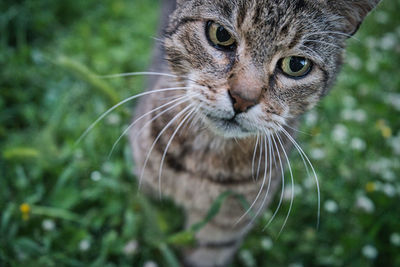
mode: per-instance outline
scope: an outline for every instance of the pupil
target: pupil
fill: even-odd
[[[231,38],[231,36],[227,30],[225,30],[225,28],[221,26],[219,26],[216,33],[216,36],[219,42],[221,42],[221,43],[229,41]]]
[[[306,61],[305,58],[297,57],[292,57],[289,64],[290,64],[290,70],[295,73],[301,71],[304,67],[306,65]]]

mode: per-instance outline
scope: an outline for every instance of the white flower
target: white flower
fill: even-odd
[[[81,240],[79,244],[79,250],[84,251],[86,251],[90,249],[91,245],[90,241],[86,239],[82,240]]]
[[[387,33],[382,39],[381,37],[380,47],[384,50],[390,50],[394,48],[397,45],[398,41],[396,37],[393,33]]]
[[[306,125],[310,127],[315,125],[317,122],[318,118],[318,114],[314,111],[312,111],[308,112],[305,116],[305,121]]]
[[[352,56],[347,58],[347,62],[351,68],[352,67],[355,70],[360,70],[363,65],[361,60],[359,60],[361,59],[355,56]]]
[[[382,190],[388,197],[394,197],[396,194],[396,190],[394,186],[390,184],[387,183],[383,185]]]
[[[370,171],[376,174],[382,174],[383,172],[388,170],[392,168],[393,164],[390,159],[386,158],[380,158],[380,159],[373,161],[368,164],[369,166]]]
[[[124,254],[127,255],[133,255],[137,250],[138,246],[138,242],[136,240],[132,240],[125,244],[125,245],[123,249]]]
[[[390,237],[390,241],[393,245],[398,246],[400,246],[400,234],[398,233],[392,233]]]
[[[299,185],[295,184],[293,187],[293,191],[291,184],[286,184],[285,186],[284,195],[284,199],[286,200],[290,200],[292,197],[292,192],[293,194],[293,198],[302,193],[302,189]]]
[[[239,254],[240,259],[244,262],[246,266],[256,266],[254,257],[253,256],[249,250],[242,250]]]
[[[143,267],[158,267],[158,266],[155,262],[151,261],[148,261],[144,263]]]
[[[119,115],[117,114],[110,114],[107,118],[107,124],[112,125],[118,125],[120,123],[121,119]]]
[[[55,228],[55,223],[54,221],[50,219],[47,219],[43,221],[42,224],[42,228],[46,231],[53,231]]]
[[[382,178],[387,181],[392,182],[396,179],[396,177],[395,173],[391,170],[384,170],[382,173]]]
[[[109,162],[105,162],[102,166],[102,171],[106,173],[111,173],[113,168],[113,164],[112,163],[108,161]]]
[[[358,109],[354,110],[350,109],[344,109],[341,113],[341,115],[344,120],[360,122],[360,123],[365,121],[367,118],[367,113],[362,109]]]
[[[361,139],[356,137],[351,140],[351,144],[350,144],[352,149],[355,150],[360,151],[364,151],[366,149],[366,145],[365,141]]]
[[[345,109],[341,112],[341,116],[344,120],[348,120],[348,121],[353,119],[353,110],[349,109]]]
[[[261,241],[261,247],[265,250],[270,250],[273,246],[273,242],[270,238],[266,237],[267,238],[263,238]]]
[[[400,132],[396,135],[398,136],[393,137],[389,140],[389,144],[391,147],[394,153],[394,154],[399,155],[400,155]]]
[[[95,171],[91,173],[91,179],[96,182],[100,180],[101,180],[102,176],[100,172],[99,171]]]
[[[338,206],[336,202],[332,200],[329,200],[325,201],[324,207],[326,211],[332,213],[336,213],[338,210]]]
[[[384,98],[385,103],[390,104],[388,105],[394,106],[392,107],[398,111],[400,111],[400,94],[398,93],[388,93]]]
[[[366,114],[365,110],[361,109],[356,109],[358,110],[354,110],[354,112],[353,119],[358,122],[364,122],[367,118],[367,112]]]
[[[343,99],[343,103],[345,108],[350,109],[354,108],[356,104],[356,99],[353,97],[349,95],[345,95]]]
[[[343,144],[345,143],[348,135],[348,130],[345,125],[339,124],[335,126],[332,133],[332,139],[338,143]]]
[[[372,213],[375,209],[375,206],[373,202],[367,197],[362,195],[358,197],[356,201],[356,207],[363,210],[364,211],[368,213]]]
[[[377,257],[378,253],[377,249],[373,246],[371,245],[367,245],[362,248],[362,253],[366,258],[371,259],[375,259]]]
[[[319,148],[315,148],[310,151],[310,153],[311,157],[316,160],[320,160],[324,158],[325,158],[325,151],[323,149]]]
[[[376,12],[375,13],[375,19],[378,23],[382,24],[386,24],[389,20],[389,15],[385,12],[380,10]]]

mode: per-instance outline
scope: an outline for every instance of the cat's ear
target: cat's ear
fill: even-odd
[[[352,35],[357,31],[362,22],[366,16],[381,0],[327,0],[329,5],[334,11],[336,13],[345,19],[342,29],[345,33]]]

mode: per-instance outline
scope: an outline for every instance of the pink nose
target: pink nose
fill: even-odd
[[[240,113],[245,112],[249,109],[254,106],[258,103],[258,96],[257,99],[249,99],[242,96],[238,93],[232,90],[229,90],[228,92],[230,96],[232,101],[233,107],[236,113]]]

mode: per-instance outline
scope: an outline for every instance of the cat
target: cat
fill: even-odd
[[[226,266],[230,262],[246,234],[251,228],[255,218],[268,206],[276,192],[283,187],[284,167],[289,164],[288,154],[292,147],[298,149],[305,163],[313,170],[311,163],[294,140],[300,115],[315,106],[321,98],[328,93],[333,84],[342,64],[346,41],[357,31],[365,16],[378,4],[379,0],[179,0],[164,0],[161,24],[168,25],[164,30],[162,45],[156,48],[153,67],[155,77],[149,83],[148,95],[139,102],[130,136],[137,174],[144,189],[170,197],[186,211],[186,228],[205,219],[210,207],[222,193],[231,192],[244,197],[250,206],[245,208],[240,200],[232,194],[224,202],[218,214],[196,234],[196,245],[183,251],[183,261],[186,266]]]

